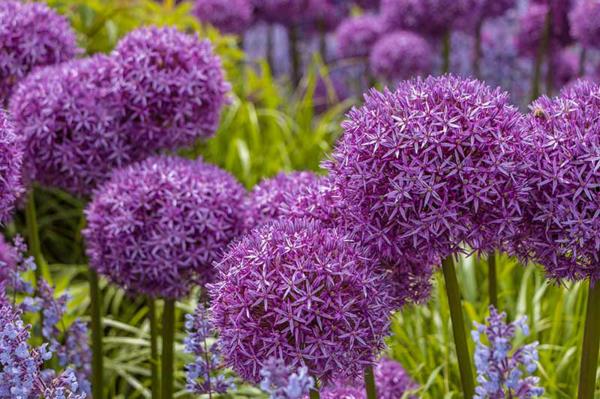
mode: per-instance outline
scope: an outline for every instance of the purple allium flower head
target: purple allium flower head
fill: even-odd
[[[247,379],[257,381],[260,370],[271,356],[279,357],[286,365],[294,368],[307,366],[310,375],[326,384],[334,377],[346,376],[355,377],[365,365],[374,363],[374,354],[381,349],[383,337],[387,333],[391,303],[386,277],[377,272],[377,263],[358,245],[340,230],[327,228],[317,221],[305,219],[275,221],[255,230],[231,246],[219,265],[220,279],[211,288],[213,318],[220,335],[225,360],[238,374]]]
[[[352,17],[345,20],[341,23],[336,32],[338,46],[339,55],[346,58],[357,57],[366,57],[370,54],[371,49],[383,32],[382,19],[378,16],[365,14],[360,16]]]
[[[365,388],[363,387],[357,387],[342,385],[336,385],[327,387],[320,392],[321,399],[366,399]],[[378,393],[378,397],[380,397],[379,392]]]
[[[193,13],[200,21],[210,24],[224,33],[231,34],[240,34],[245,32],[252,22],[253,14],[253,7],[250,0],[196,0]]]
[[[513,350],[512,345],[517,329],[521,330],[524,335],[528,335],[527,319],[524,317],[512,323],[506,324],[506,313],[500,313],[491,305],[490,315],[486,320],[486,325],[474,323],[475,328],[472,332],[472,337],[476,345],[474,356],[478,383],[474,399],[502,399],[507,398],[526,399],[540,397],[545,391],[538,386],[539,378],[530,375],[537,369],[538,354],[537,349],[537,342],[523,346]]]
[[[571,33],[573,37],[583,45],[587,47],[596,48],[600,47],[600,1],[596,0],[582,0],[577,3],[569,15],[571,28]]]
[[[454,28],[457,23],[461,23],[472,11],[472,4],[475,0],[381,0],[381,14],[383,17],[387,31],[404,30],[414,31],[427,36],[440,36]]]
[[[220,60],[214,53],[210,42],[174,29],[150,27],[137,29],[122,38],[113,52],[113,57],[121,65],[123,78],[127,83],[124,94],[124,101],[130,126],[132,139],[137,143],[142,143],[151,149],[174,149],[178,147],[193,144],[196,139],[210,137],[215,133],[220,117],[221,110],[226,101],[230,86],[225,80]]]
[[[80,52],[77,46],[75,34],[66,18],[58,14],[46,5],[39,3],[23,3],[19,1],[7,0],[0,3],[0,108],[8,99],[15,84],[29,73],[34,67],[57,64],[73,58]]]
[[[571,35],[570,23],[569,18],[569,14],[572,8],[573,0],[531,0],[533,3],[548,6],[551,13],[551,30],[550,32],[553,39],[562,46],[565,46],[571,43],[573,39]]]
[[[325,0],[308,0],[308,7],[305,12],[306,16],[303,22],[306,28],[310,30],[323,33],[335,30],[341,22],[345,19],[349,12],[349,7],[347,1]]]
[[[522,251],[544,266],[551,277],[558,279],[590,279],[595,282],[600,279],[600,205],[597,200],[597,191],[600,186],[600,176],[597,171],[600,157],[600,123],[597,118],[600,111],[600,88],[595,84],[583,80],[564,89],[558,97],[552,98],[542,97],[531,104],[531,111],[525,121],[526,141],[531,147],[529,157],[532,189],[523,225],[525,230]]]
[[[306,397],[314,386],[314,379],[308,375],[308,371],[307,367],[300,367],[297,371],[292,370],[280,359],[272,357],[267,360],[260,372],[262,379],[260,385],[261,389],[269,394],[269,399],[302,399]]]
[[[12,284],[11,277],[13,277],[16,269],[17,261],[17,254],[14,247],[6,242],[4,236],[0,235],[0,286],[4,286],[7,284]]]
[[[295,172],[287,173],[281,172],[272,178],[264,180],[254,187],[252,191],[246,199],[246,215],[245,219],[246,231],[276,219],[281,215],[281,207],[285,204],[295,199],[295,196],[303,186],[314,184],[318,180],[317,176],[311,172]]]
[[[343,227],[343,206],[335,189],[331,181],[328,177],[319,177],[298,186],[297,189],[283,193],[283,197],[278,208],[278,215],[286,219],[293,218],[309,218],[317,220],[327,227],[331,228],[336,227]]]
[[[530,56],[530,57],[535,56],[539,49],[543,38],[545,26],[545,22],[548,11],[548,5],[532,3],[528,7],[524,14],[519,19],[519,29],[516,36],[516,44],[520,54]],[[557,46],[552,37],[549,37],[548,47],[552,48]]]
[[[385,259],[399,259],[409,257],[418,264],[430,265],[433,259],[445,257],[460,250],[458,245],[465,243],[474,250],[487,251],[500,247],[517,232],[518,223],[521,219],[521,209],[527,199],[527,189],[523,179],[520,123],[521,115],[508,101],[508,94],[477,81],[448,75],[402,82],[394,92],[387,89],[382,93],[372,89],[365,97],[365,105],[352,110],[343,124],[345,132],[335,149],[331,160],[325,164],[347,208],[346,212],[362,240]]]
[[[576,53],[569,49],[563,49],[553,53],[550,60],[552,64],[552,71],[555,88],[559,89],[566,85],[578,76],[579,68],[579,57]]]
[[[0,106],[0,223],[7,222],[13,210],[14,204],[17,199],[24,191],[22,184],[21,177],[23,154],[24,150],[22,140],[17,134],[14,125],[7,115]]]
[[[393,360],[387,358],[383,358],[378,363],[374,370],[374,375],[377,388],[378,397],[382,399],[394,399],[403,398],[406,392],[417,389],[418,386],[405,371],[401,364]]]
[[[123,131],[120,121],[123,117],[122,84],[116,77],[118,66],[110,57],[98,55],[90,58],[68,62],[60,65],[40,69],[29,75],[17,88],[11,100],[10,105],[16,128],[24,137],[26,154],[25,173],[27,178],[49,186],[58,187],[77,195],[86,196],[101,182],[105,180],[113,169],[145,157],[149,154],[144,144],[132,142]]]
[[[378,40],[373,47],[369,58],[369,62],[372,73],[389,81],[404,80],[419,75],[426,74],[432,69],[432,51],[427,41],[422,37],[415,33],[407,31],[398,31],[384,35]]]
[[[242,227],[242,209],[244,189],[229,173],[201,161],[162,156],[151,158],[113,173],[111,179],[96,191],[86,211],[88,226],[83,232],[87,242],[87,253],[93,268],[130,292],[148,295],[152,297],[179,298],[186,295],[191,284],[208,282],[213,274],[212,262],[219,258],[229,242],[240,234]]]
[[[295,25],[301,22],[306,16],[305,12],[309,4],[309,0],[253,0],[255,11],[259,18],[269,23],[278,23],[287,26]]]

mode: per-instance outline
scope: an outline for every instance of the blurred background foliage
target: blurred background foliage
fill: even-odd
[[[221,56],[233,89],[230,105],[223,111],[221,127],[215,137],[183,151],[186,156],[199,156],[230,171],[249,189],[261,179],[283,170],[317,169],[341,131],[339,126],[344,114],[357,99],[335,104],[322,114],[314,113],[313,94],[320,75],[327,81],[328,71],[317,56],[299,88],[292,91],[288,82],[275,79],[265,62],[250,62],[246,60],[236,37],[222,36],[214,29],[202,26],[189,13],[191,5],[185,2],[176,5],[173,1],[161,3],[150,0],[47,0],[49,4],[68,17],[79,35],[80,44],[88,54],[111,51],[121,36],[142,25],[171,25],[210,39]],[[585,291],[580,285],[557,287],[546,281],[540,268],[532,267],[525,268],[511,259],[502,256],[498,259],[499,279],[499,308],[508,312],[510,321],[523,314],[529,317],[532,335],[522,340],[540,340],[541,385],[545,387],[547,398],[567,399],[575,397],[577,382],[578,345],[582,334]],[[426,305],[409,307],[394,317],[391,336],[388,341],[390,355],[401,362],[421,387],[416,394],[420,399],[460,398],[459,379],[453,345],[448,305],[443,289],[443,280],[439,274],[435,278],[432,298]],[[143,300],[128,298],[122,290],[103,282],[106,346],[105,361],[107,377],[105,389],[110,398],[149,398],[149,326],[145,316],[148,310]],[[85,223],[83,216],[84,202],[60,191],[37,188],[36,198],[42,245],[59,291],[68,288],[73,296],[72,314],[85,316],[89,303],[81,229]],[[487,269],[475,256],[461,259],[458,268],[468,326],[473,321],[482,322],[487,313]],[[190,397],[185,391],[183,369],[186,359],[182,352],[183,333],[183,314],[193,310],[200,293],[196,291],[189,301],[178,303],[178,353],[177,398]],[[237,392],[222,397],[262,397],[258,389],[240,385]],[[25,234],[23,216],[21,212],[7,230],[9,235]]]

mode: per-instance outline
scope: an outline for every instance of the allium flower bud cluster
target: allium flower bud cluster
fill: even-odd
[[[77,46],[76,35],[66,18],[58,14],[43,3],[23,2],[12,0],[5,0],[0,3],[0,108],[7,102],[14,86],[17,83],[36,67],[57,64],[74,58],[80,51]]]
[[[236,238],[242,231],[242,206],[245,190],[230,174],[216,167],[203,162],[172,157],[160,156],[151,158],[113,173],[111,179],[98,189],[86,211],[88,226],[83,232],[87,242],[87,251],[91,267],[128,291],[153,297],[178,298],[185,296],[193,283],[203,284],[211,279],[213,262],[219,259],[221,254],[232,239]]]
[[[392,308],[388,285],[384,275],[377,273],[377,263],[364,250],[341,231],[327,228],[317,221],[300,219],[275,221],[255,230],[231,246],[218,267],[220,278],[211,289],[213,318],[220,337],[225,361],[243,378],[258,382],[260,370],[272,356],[278,357],[288,366],[294,368],[307,366],[310,375],[326,383],[335,377],[360,375],[363,366],[374,363],[374,355],[381,346],[388,327],[389,315]]]
[[[526,141],[530,146],[529,154],[532,188],[529,205],[526,209],[524,250],[535,260],[545,266],[549,276],[558,279],[590,279],[597,282],[600,277],[599,257],[600,239],[600,205],[597,200],[597,193],[600,182],[598,171],[600,156],[600,124],[597,119],[600,109],[600,88],[595,84],[585,81],[581,81],[563,90],[559,96],[551,99],[543,97],[532,103],[530,113],[525,120]]]
[[[507,240],[517,233],[523,206],[528,198],[522,159],[524,155],[520,126],[521,115],[508,101],[508,94],[490,88],[479,81],[446,76],[401,82],[393,92],[386,89],[383,93],[373,90],[365,96],[365,105],[351,111],[343,125],[345,132],[334,151],[331,161],[325,164],[343,201],[349,208],[345,211],[362,240],[385,259],[401,259],[408,256],[418,264],[429,264],[433,260],[457,252],[462,242],[474,250],[485,251],[503,247]]]
[[[375,43],[370,54],[369,61],[370,67],[373,74],[389,81],[394,81],[408,79],[415,76],[427,74],[432,69],[432,50],[427,41],[422,37],[412,32],[406,31],[397,31],[383,36]]]
[[[372,47],[383,32],[382,18],[378,16],[365,14],[360,16],[352,17],[345,20],[341,23],[336,32],[339,55],[346,58],[359,57],[368,57]]]
[[[406,392],[414,390],[419,387],[406,372],[400,363],[387,358],[383,358],[378,363],[374,370],[374,376],[377,389],[378,397],[382,399],[392,399],[403,398]],[[415,396],[409,396],[409,398],[415,399]]]
[[[17,135],[13,124],[6,113],[2,110],[0,105],[0,222],[6,222],[9,218],[14,206],[15,201],[24,191],[21,180],[21,171],[23,155],[23,145],[22,141]]]
[[[600,1],[594,0],[578,1],[569,15],[571,28],[571,33],[574,38],[586,47],[596,48],[600,47]]]
[[[196,0],[193,10],[193,14],[202,22],[208,23],[218,29],[222,32],[228,34],[241,34],[249,27],[252,22],[253,16],[253,6],[250,0]]]

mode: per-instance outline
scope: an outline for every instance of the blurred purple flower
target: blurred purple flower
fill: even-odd
[[[242,206],[245,190],[229,173],[199,160],[190,160],[173,157],[160,156],[151,158],[115,172],[109,181],[97,190],[86,210],[88,226],[83,232],[87,242],[87,252],[92,267],[118,285],[133,293],[165,298],[179,298],[186,295],[191,285],[195,283],[202,284],[211,280],[214,273],[212,263],[219,259],[226,246],[242,232]]]
[[[383,358],[378,363],[374,370],[374,375],[376,383],[378,398],[383,399],[394,399],[403,398],[406,392],[414,390],[418,388],[418,386],[405,371],[401,364],[393,360],[387,358]],[[417,398],[414,396],[408,396],[408,398]]]
[[[341,57],[347,58],[358,57],[368,57],[371,49],[383,32],[382,19],[378,16],[366,14],[365,15],[357,16],[345,19],[340,25],[336,31],[336,35],[338,47],[338,51]]]
[[[303,399],[315,385],[313,378],[308,375],[308,371],[306,367],[301,367],[296,371],[291,370],[282,360],[272,357],[266,361],[260,372],[262,379],[260,385],[261,389],[269,394],[269,399]]]
[[[21,179],[21,173],[23,157],[23,146],[22,139],[17,135],[17,131],[13,123],[9,118],[8,114],[4,112],[0,104],[0,204],[0,223],[4,223],[8,221],[14,208],[14,204],[24,191]]]
[[[594,48],[600,47],[600,1],[596,0],[582,0],[577,3],[569,15],[571,28],[571,33],[573,37],[583,45],[587,47]]]
[[[331,74],[327,76],[319,76],[316,82],[313,95],[313,106],[316,114],[322,114],[328,111],[332,107],[346,100],[350,97],[350,93],[345,81],[336,75]]]
[[[395,81],[407,79],[420,75],[428,74],[431,70],[432,66],[432,50],[427,41],[422,37],[417,34],[407,31],[397,31],[383,36],[374,44],[369,59],[370,67],[373,74],[382,78],[388,81]]]
[[[222,32],[228,34],[242,34],[248,29],[252,22],[253,16],[253,6],[250,0],[196,0],[193,10],[193,14],[202,22],[208,23],[218,29]]]

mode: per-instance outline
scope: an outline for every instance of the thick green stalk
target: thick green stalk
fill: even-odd
[[[174,345],[175,323],[175,301],[171,299],[165,299],[164,304],[162,330],[162,360],[161,364],[162,374],[162,399],[173,399],[174,387]]]
[[[456,351],[458,360],[464,397],[467,398],[472,398],[474,394],[474,380],[473,369],[471,365],[471,358],[469,352],[468,344],[462,308],[461,299],[454,263],[454,261],[450,255],[442,261],[442,268],[445,281],[446,289],[449,305]]]
[[[52,286],[52,282],[48,267],[42,254],[37,221],[34,188],[31,188],[29,192],[26,208],[25,212],[28,244],[28,248],[30,253],[34,258],[36,265],[35,274],[36,286],[39,279],[44,278]]]
[[[582,350],[578,395],[578,399],[594,399],[598,361],[600,338],[600,284],[590,285],[588,292],[588,298]]]
[[[443,35],[442,42],[442,58],[443,62],[442,67],[442,73],[448,73],[450,69],[450,64],[451,42],[451,32],[449,31]]]
[[[373,369],[374,368],[370,365],[365,368],[364,373],[364,379],[367,397],[367,399],[376,399],[377,397],[377,393],[374,375]]]
[[[320,395],[318,389],[311,389],[309,393],[309,398],[312,399],[320,399]]]
[[[90,308],[91,316],[92,354],[92,395],[94,399],[101,399],[103,395],[103,330],[101,316],[101,294],[99,286],[99,278],[97,272],[90,267],[88,271],[89,279]]]
[[[274,27],[270,25],[268,26],[267,27],[267,34],[266,41],[267,39],[266,48],[266,55],[267,63],[269,67],[271,74],[273,75],[275,74],[274,67],[273,42],[274,32]]]
[[[150,325],[151,353],[151,377],[152,381],[151,386],[152,399],[160,399],[160,381],[159,368],[158,337],[158,327],[155,302],[152,298],[148,298],[148,306],[149,310],[148,317]]]
[[[300,69],[301,67],[300,54],[298,46],[299,45],[298,40],[298,29],[296,26],[292,26],[288,29],[289,41],[289,46],[291,66],[291,74],[293,87],[297,87],[300,82]]]
[[[489,300],[489,304],[497,308],[498,306],[498,286],[497,275],[496,258],[496,254],[493,252],[488,255],[488,282]]]

